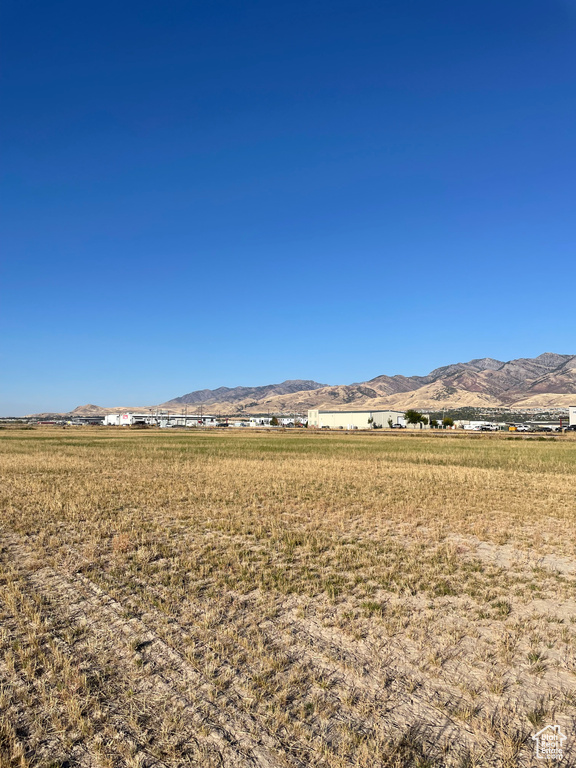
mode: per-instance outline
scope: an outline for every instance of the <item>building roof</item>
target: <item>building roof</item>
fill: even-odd
[[[351,410],[327,410],[309,409],[312,410],[316,410],[320,414],[326,414],[330,413],[341,414],[371,413],[398,413],[403,415],[405,411],[400,411],[389,409],[373,409]]]

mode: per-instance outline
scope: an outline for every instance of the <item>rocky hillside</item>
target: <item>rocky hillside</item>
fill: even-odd
[[[521,358],[509,361],[501,361],[491,358],[475,359],[438,368],[425,376],[381,375],[368,381],[346,385],[324,386],[311,382],[305,382],[312,385],[288,392],[277,391],[283,386],[249,388],[247,397],[242,397],[244,388],[214,390],[203,402],[209,402],[211,409],[221,412],[277,412],[304,411],[311,408],[363,409],[392,408],[401,410],[406,408],[437,409],[445,407],[491,407],[524,405],[528,407],[563,405],[576,401],[576,356],[545,353],[535,358]],[[174,405],[183,401],[176,399],[166,405]],[[295,386],[299,382],[284,382]]]
[[[410,407],[424,409],[454,408],[467,406],[476,407],[523,406],[530,407],[561,405],[576,402],[576,356],[545,353],[535,358],[521,358],[504,362],[489,357],[437,368],[426,376],[380,375],[366,382],[347,385],[325,386],[320,385],[286,393],[275,392],[273,387],[251,388],[249,397],[230,399],[225,393],[222,400],[215,396],[210,397],[211,409],[221,412],[277,412],[304,411],[310,408],[363,409],[390,408],[402,410]],[[241,387],[228,391],[240,394]]]
[[[282,395],[264,395],[257,403],[253,401],[219,402],[221,410],[235,406],[237,410],[248,412],[305,410],[309,408],[337,408],[341,409],[364,408],[392,408],[400,410],[408,408],[436,409],[440,408],[517,406],[530,407],[564,405],[576,402],[576,356],[545,353],[537,357],[504,361],[487,358],[449,365],[434,370],[426,376],[378,376],[363,383],[323,387],[310,391],[303,391]]]
[[[213,390],[205,389],[192,392],[165,402],[166,406],[177,406],[189,404],[238,403],[244,403],[248,401],[259,401],[266,398],[284,395],[291,395],[295,393],[313,391],[327,386],[311,380],[288,380],[278,384],[274,384],[255,387],[248,387],[238,386],[234,388],[223,387]]]
[[[201,406],[205,412],[227,414],[304,411],[310,408],[339,409],[432,409],[487,406],[546,407],[576,404],[576,355],[545,353],[535,358],[520,358],[504,362],[490,358],[485,358],[452,364],[435,369],[426,376],[380,375],[368,381],[345,385],[327,386],[311,380],[290,380],[277,384],[253,387],[224,387],[194,391],[166,402],[160,407],[174,411]],[[145,411],[157,407],[105,408],[89,405],[78,408],[69,415],[94,415],[129,410]]]

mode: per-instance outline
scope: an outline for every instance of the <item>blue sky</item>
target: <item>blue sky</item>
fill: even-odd
[[[1,328],[2,378],[0,414],[69,409],[88,402],[104,405],[150,405],[198,388],[272,383],[293,377],[345,384],[385,373],[423,374],[440,365],[486,355],[503,359],[549,352],[576,353],[573,271],[575,259],[576,99],[576,0],[484,0],[480,2],[406,0],[200,1],[57,3],[5,0],[1,17],[3,72]]]

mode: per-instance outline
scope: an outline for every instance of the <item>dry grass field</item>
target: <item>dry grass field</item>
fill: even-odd
[[[343,768],[536,765],[531,735],[546,724],[559,724],[568,738],[565,765],[573,764],[576,744],[576,442],[563,438],[529,439],[501,436],[223,432],[219,433],[83,428],[0,432],[0,766],[202,767]]]

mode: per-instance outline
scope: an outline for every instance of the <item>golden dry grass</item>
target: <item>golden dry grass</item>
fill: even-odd
[[[318,766],[326,768],[389,766],[517,766],[533,764],[532,733],[548,722],[558,722],[574,742],[576,707],[576,582],[575,442],[561,438],[541,440],[482,436],[227,432],[223,434],[88,429],[1,432],[0,693],[0,764],[8,766]]]

